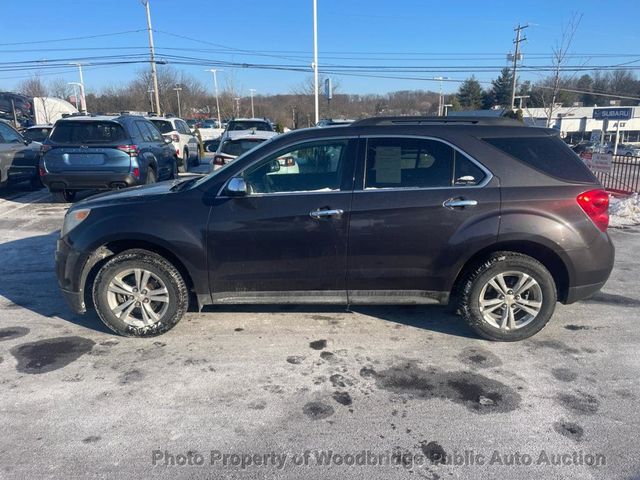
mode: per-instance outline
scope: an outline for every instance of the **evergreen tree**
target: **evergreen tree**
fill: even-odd
[[[512,77],[512,71],[507,67],[502,69],[500,74],[496,79],[492,81],[491,95],[494,105],[505,107],[510,107],[511,99]]]
[[[479,83],[473,75],[464,81],[460,87],[457,96],[461,109],[466,110],[472,110],[481,109],[483,102],[483,91]]]

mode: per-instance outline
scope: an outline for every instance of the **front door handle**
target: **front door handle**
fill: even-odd
[[[310,212],[310,217],[317,220],[330,217],[340,218],[345,212],[341,209],[317,209]]]
[[[443,206],[450,209],[469,207],[477,206],[478,202],[474,200],[459,198],[452,198],[443,202]]]

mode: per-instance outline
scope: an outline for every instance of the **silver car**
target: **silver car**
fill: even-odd
[[[15,129],[4,121],[0,121],[0,187],[4,187],[9,183],[21,181],[30,181],[34,187],[41,187],[38,170],[40,144],[25,138]]]

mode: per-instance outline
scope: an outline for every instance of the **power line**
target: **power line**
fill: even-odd
[[[7,43],[0,43],[0,46],[9,46],[18,45],[37,44],[59,42],[67,41],[80,40],[99,38],[106,37],[122,35],[132,33],[136,33],[141,32],[147,29],[138,29],[136,30],[132,30],[117,32],[84,36],[45,40],[35,41],[26,41]]]

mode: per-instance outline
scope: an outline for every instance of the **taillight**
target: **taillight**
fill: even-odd
[[[225,165],[225,157],[219,155],[215,155],[213,161],[214,165]]]
[[[180,138],[178,134],[171,134],[172,141],[178,143],[180,140]]]
[[[44,167],[43,166],[39,166],[39,173],[40,177],[44,177],[46,175],[46,171]]]
[[[597,189],[581,193],[576,198],[577,202],[586,214],[601,231],[606,231],[609,223],[609,214],[608,210],[609,204],[609,195],[605,190]]]
[[[116,147],[117,149],[126,153],[130,155],[131,156],[136,156],[139,154],[139,150],[137,145],[121,145]]]
[[[140,172],[139,168],[136,167],[135,169],[134,167],[132,172],[134,177],[138,178],[139,180],[140,176]]]

